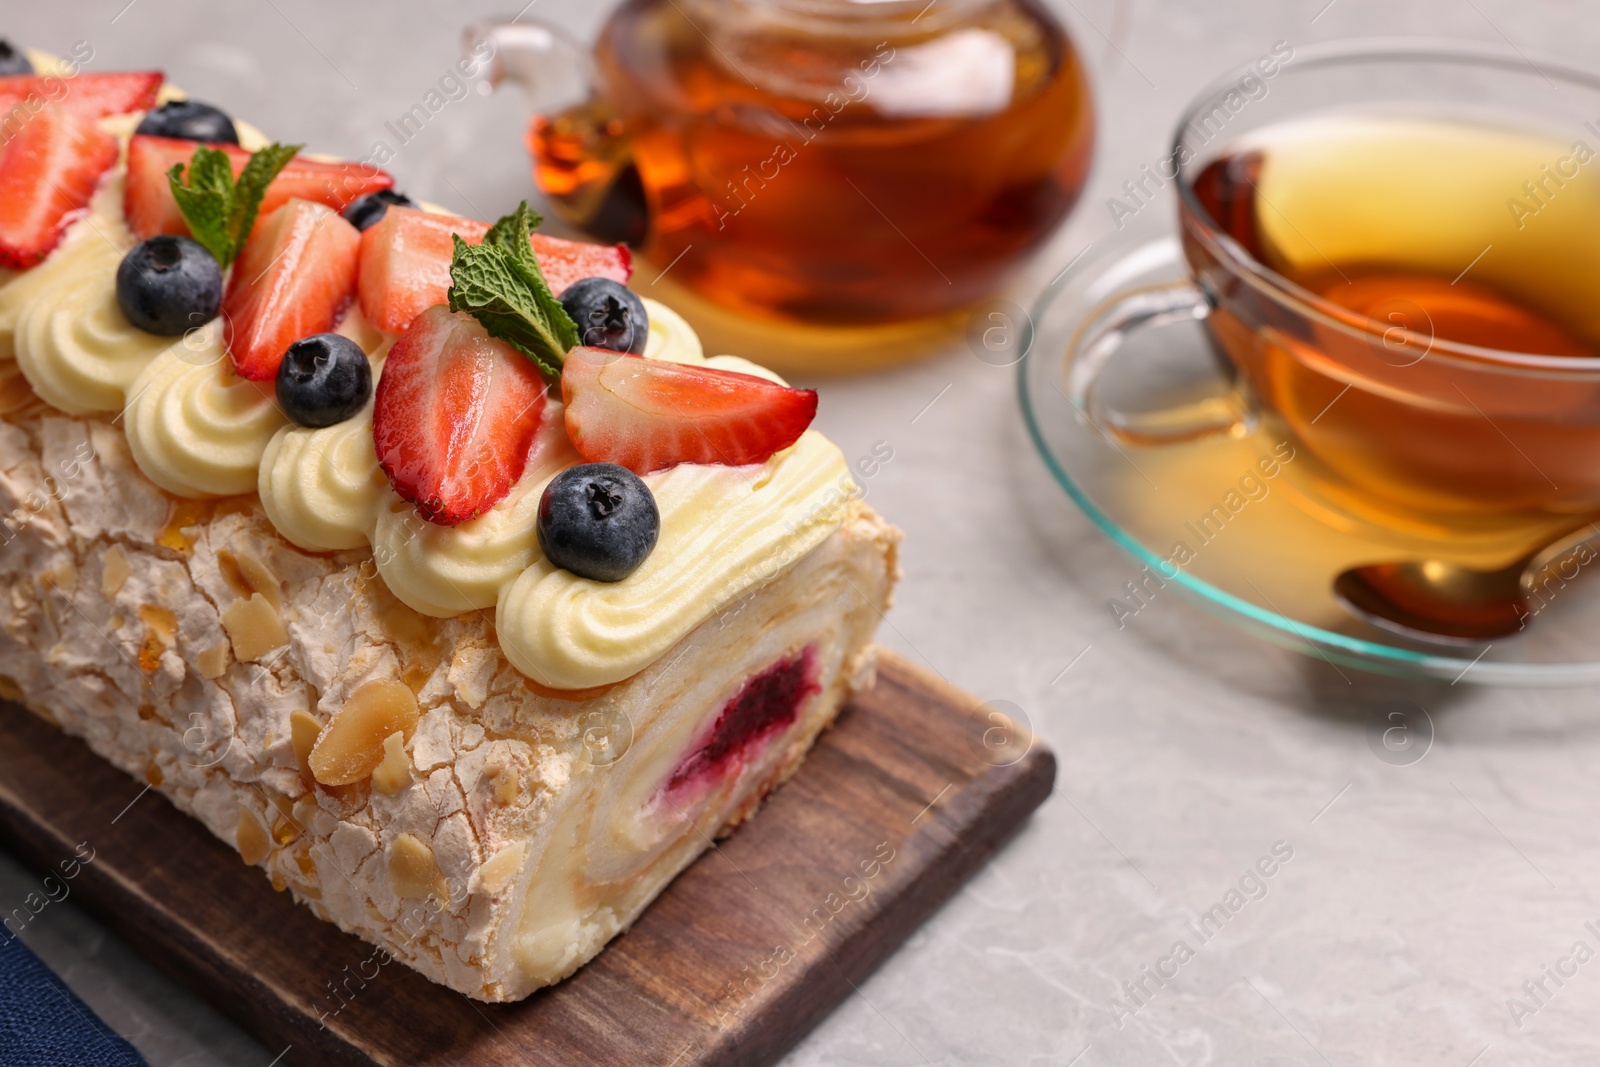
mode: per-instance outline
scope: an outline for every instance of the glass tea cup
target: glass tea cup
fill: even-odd
[[[1090,315],[1068,346],[1068,387],[1073,403],[1108,434],[1134,444],[1170,444],[1260,428],[1295,444],[1322,504],[1364,521],[1406,531],[1525,530],[1534,539],[1600,510],[1600,241],[1582,239],[1591,213],[1600,222],[1600,162],[1585,170],[1600,141],[1600,80],[1492,47],[1464,43],[1388,39],[1298,49],[1270,80],[1232,77],[1205,90],[1185,114],[1159,172],[1176,186],[1180,239],[1190,278],[1113,293]],[[1230,388],[1182,405],[1134,411],[1103,385],[1133,336],[1164,324],[1202,319]]]

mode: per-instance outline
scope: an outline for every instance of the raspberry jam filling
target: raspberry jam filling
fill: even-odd
[[[763,744],[795,722],[805,700],[821,690],[816,678],[814,650],[809,646],[799,654],[778,663],[746,681],[736,695],[725,706],[703,742],[680,762],[660,792],[669,797],[703,793],[751,760]]]

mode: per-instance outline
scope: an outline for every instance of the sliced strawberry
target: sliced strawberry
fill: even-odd
[[[452,234],[458,234],[470,244],[480,243],[489,226],[479,221],[391,205],[380,220],[362,233],[359,280],[359,300],[364,317],[378,329],[393,333],[402,331],[428,307],[444,303],[450,283],[449,268],[453,253]]]
[[[562,376],[566,428],[575,448],[587,461],[617,463],[641,475],[685,463],[740,465],[763,462],[796,441],[815,417],[818,396],[814,391],[789,388],[752,375],[627,356],[600,349],[579,348],[567,353]]]
[[[116,137],[99,129],[95,118],[65,110],[45,107],[0,141],[0,266],[22,270],[43,260],[59,242],[66,226],[86,210],[101,175],[115,163],[119,152]]]
[[[606,277],[626,285],[632,273],[632,253],[625,244],[607,245],[574,241],[533,233],[531,241],[536,258],[552,292],[558,295],[571,284],[588,277]]]
[[[226,341],[238,375],[258,382],[273,379],[288,345],[304,337],[331,330],[354,294],[360,237],[359,231],[327,205],[294,198],[266,218],[246,243],[233,269],[222,307]]]
[[[491,338],[473,317],[436,305],[419,315],[388,353],[375,394],[373,431],[376,453],[397,494],[416,505],[423,519],[451,527],[476,517],[502,500],[521,476],[543,418],[547,388],[531,360],[504,342]]]
[[[167,175],[174,163],[188,164],[199,142],[137,134],[129,142],[124,211],[131,230],[142,239],[160,233],[184,235],[189,231],[173,197]],[[297,156],[288,163],[269,186],[259,210],[258,219],[264,217],[293,197],[324,204],[338,211],[361,196],[393,186],[393,178],[384,171],[358,163],[330,163]],[[229,154],[235,176],[239,175],[252,153],[235,145],[210,145]]]
[[[479,243],[489,228],[485,222],[402,207],[391,207],[380,221],[363,232],[360,289],[361,310],[370,323],[387,332],[399,332],[427,307],[444,302],[450,283],[449,268],[453,253],[452,234],[459,234],[469,245]],[[625,283],[631,274],[631,254],[625,246],[596,245],[533,234],[531,243],[546,279],[556,294],[583,277],[604,276]]]
[[[173,164],[188,164],[196,143],[137,134],[129,141],[124,199],[124,214],[130,228],[141,240],[159,234],[188,235],[188,227],[171,193],[167,174]],[[243,165],[241,161],[234,167],[236,175]]]
[[[69,78],[50,75],[0,75],[0,121],[14,121],[48,107],[60,107],[95,118],[149,109],[154,106],[164,77],[160,71],[142,72],[79,74]]]

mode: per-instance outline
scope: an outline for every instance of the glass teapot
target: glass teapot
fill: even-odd
[[[1063,221],[1086,181],[1094,137],[1093,110],[1084,68],[1059,22],[1034,0],[628,0],[610,16],[592,53],[556,28],[522,18],[468,28],[468,43],[493,45],[492,81],[525,87],[534,114],[527,135],[536,182],[559,214],[597,239],[631,242],[660,272],[723,307],[760,318],[827,326],[893,323],[952,312],[988,296]]]

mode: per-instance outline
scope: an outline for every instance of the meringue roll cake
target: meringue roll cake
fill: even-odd
[[[91,74],[72,60],[18,52],[0,82],[0,558],[9,601],[0,629],[0,688],[193,816],[307,908],[452,989],[488,1001],[514,1000],[572,973],[631,923],[673,877],[787,779],[850,695],[873,682],[873,634],[895,583],[897,534],[862,501],[841,452],[810,426],[818,398],[735,356],[706,357],[684,319],[628,289],[628,250],[544,237],[526,204],[494,223],[451,215],[398,193],[380,158],[345,164],[272,142],[213,106],[186,99],[155,72]]]

